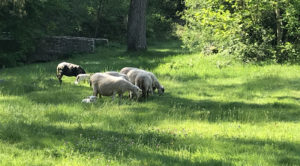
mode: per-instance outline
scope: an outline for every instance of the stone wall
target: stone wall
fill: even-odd
[[[92,38],[81,37],[59,36],[52,36],[54,37],[49,37],[41,39],[36,49],[35,55],[31,56],[30,61],[34,62],[35,61],[49,61],[54,60],[65,57],[66,55],[70,55],[76,53],[90,53],[94,52],[97,42],[97,45],[108,45],[108,40],[106,39]]]

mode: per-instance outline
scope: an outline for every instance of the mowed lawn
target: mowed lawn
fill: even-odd
[[[109,47],[99,47],[94,54],[85,54],[75,55],[63,61],[79,64],[89,73],[113,70],[117,71],[126,66],[138,67],[154,72],[165,89],[165,93],[162,97],[155,94],[148,99],[137,102],[127,99],[111,101],[111,97],[103,97],[93,104],[80,103],[82,99],[92,94],[92,90],[88,84],[74,85],[75,77],[63,77],[63,83],[60,87],[56,75],[56,66],[60,61],[45,63],[32,64],[19,67],[0,70],[0,92],[0,165],[85,165],[148,165],[152,166],[169,165],[184,165],[188,166],[197,165],[300,165],[300,66],[272,64],[260,65],[242,63],[230,57],[213,55],[189,54],[181,50],[177,42],[151,43],[147,52],[131,53],[126,51],[126,46],[113,44]]]

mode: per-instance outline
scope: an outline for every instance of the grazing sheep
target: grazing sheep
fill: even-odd
[[[149,93],[153,95],[152,80],[150,76],[147,72],[139,72],[136,77],[135,80],[135,85],[138,86],[141,90],[142,88],[142,97],[148,98],[149,97]]]
[[[135,69],[139,69],[138,68],[132,67],[125,67],[121,69],[120,73],[125,74],[126,74],[130,71]]]
[[[156,77],[152,72],[148,72],[148,73],[152,79],[152,83],[153,91],[155,91],[155,89],[158,89],[158,94],[161,95],[163,94],[165,90],[163,86],[161,85]]]
[[[158,94],[161,95],[163,94],[165,89],[164,88],[159,82],[156,76],[151,72],[150,72],[140,69],[134,68],[136,69],[131,68],[131,69],[127,74],[127,75],[129,78],[130,82],[135,83],[135,79],[138,73],[143,72],[149,73],[147,74],[150,75],[150,76],[152,80],[152,85],[153,89],[152,92],[154,92],[156,88],[157,90],[158,88]]]
[[[109,75],[123,78],[128,81],[129,81],[129,79],[127,75],[125,74],[120,73],[115,71],[107,71],[109,72],[105,72],[104,74],[108,74]]]
[[[87,98],[82,100],[82,103],[92,103],[96,101],[97,97],[95,96],[90,96]]]
[[[123,78],[119,77],[112,76],[107,74],[99,73],[95,73],[97,74],[92,75],[90,79],[91,84],[93,88],[93,95],[96,96],[99,94],[100,98],[103,94],[103,96],[112,96],[112,100],[114,100],[116,94],[118,94],[120,99],[121,99],[123,94],[125,91],[129,91],[131,92],[139,98],[140,94],[141,96],[142,91],[140,88],[134,85],[128,81]]]
[[[149,95],[150,92],[152,95],[153,90],[152,89],[152,80],[150,76],[146,71],[139,69],[132,69],[134,70],[130,70],[127,74],[129,78],[129,81],[137,86],[141,89],[142,89],[142,96],[147,98]],[[130,95],[132,97],[133,97],[131,93]]]
[[[76,79],[75,84],[79,84],[81,81],[88,82],[89,84],[90,78],[90,74],[81,74],[77,75]]]
[[[58,63],[57,70],[57,77],[61,85],[62,82],[61,78],[62,80],[63,75],[70,76],[77,76],[79,74],[84,74],[86,73],[84,69],[78,65],[69,63],[67,62],[63,62],[59,64]]]

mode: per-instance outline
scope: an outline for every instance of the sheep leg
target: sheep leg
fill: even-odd
[[[123,94],[122,93],[118,93],[119,99],[118,104],[120,105],[122,101]]]
[[[97,97],[98,92],[96,86],[93,86],[93,96],[96,96]],[[100,93],[99,96],[101,97]]]
[[[119,93],[119,98],[121,101],[123,94],[122,93]]]
[[[147,88],[145,87],[143,87],[142,92],[142,96],[143,98],[147,98]]]
[[[116,93],[117,92],[113,92],[112,99],[112,101],[114,101]]]
[[[57,77],[61,86],[62,83],[62,79],[63,75],[61,74],[57,74]]]
[[[149,92],[150,93],[148,89],[146,92],[146,98],[150,97],[149,96]]]
[[[132,98],[134,97],[132,92],[130,90],[129,95],[130,99],[134,99]]]

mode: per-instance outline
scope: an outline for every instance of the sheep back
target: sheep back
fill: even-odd
[[[125,74],[114,71],[110,71],[106,72],[103,74],[107,74],[112,76],[124,78],[125,80],[129,81],[129,79],[127,75]]]
[[[120,73],[125,74],[126,74],[130,71],[135,69],[139,69],[138,68],[132,67],[125,67],[121,69],[120,72]]]
[[[142,96],[144,97],[148,97],[150,92],[151,94],[153,93],[152,84],[152,80],[149,74],[145,72],[139,72],[136,77],[135,80],[135,85],[139,87],[142,91]]]
[[[58,64],[57,69],[57,74],[59,74],[69,76],[77,76],[79,74],[84,74],[86,73],[84,69],[80,66],[75,64],[65,62],[61,62],[63,63]]]

